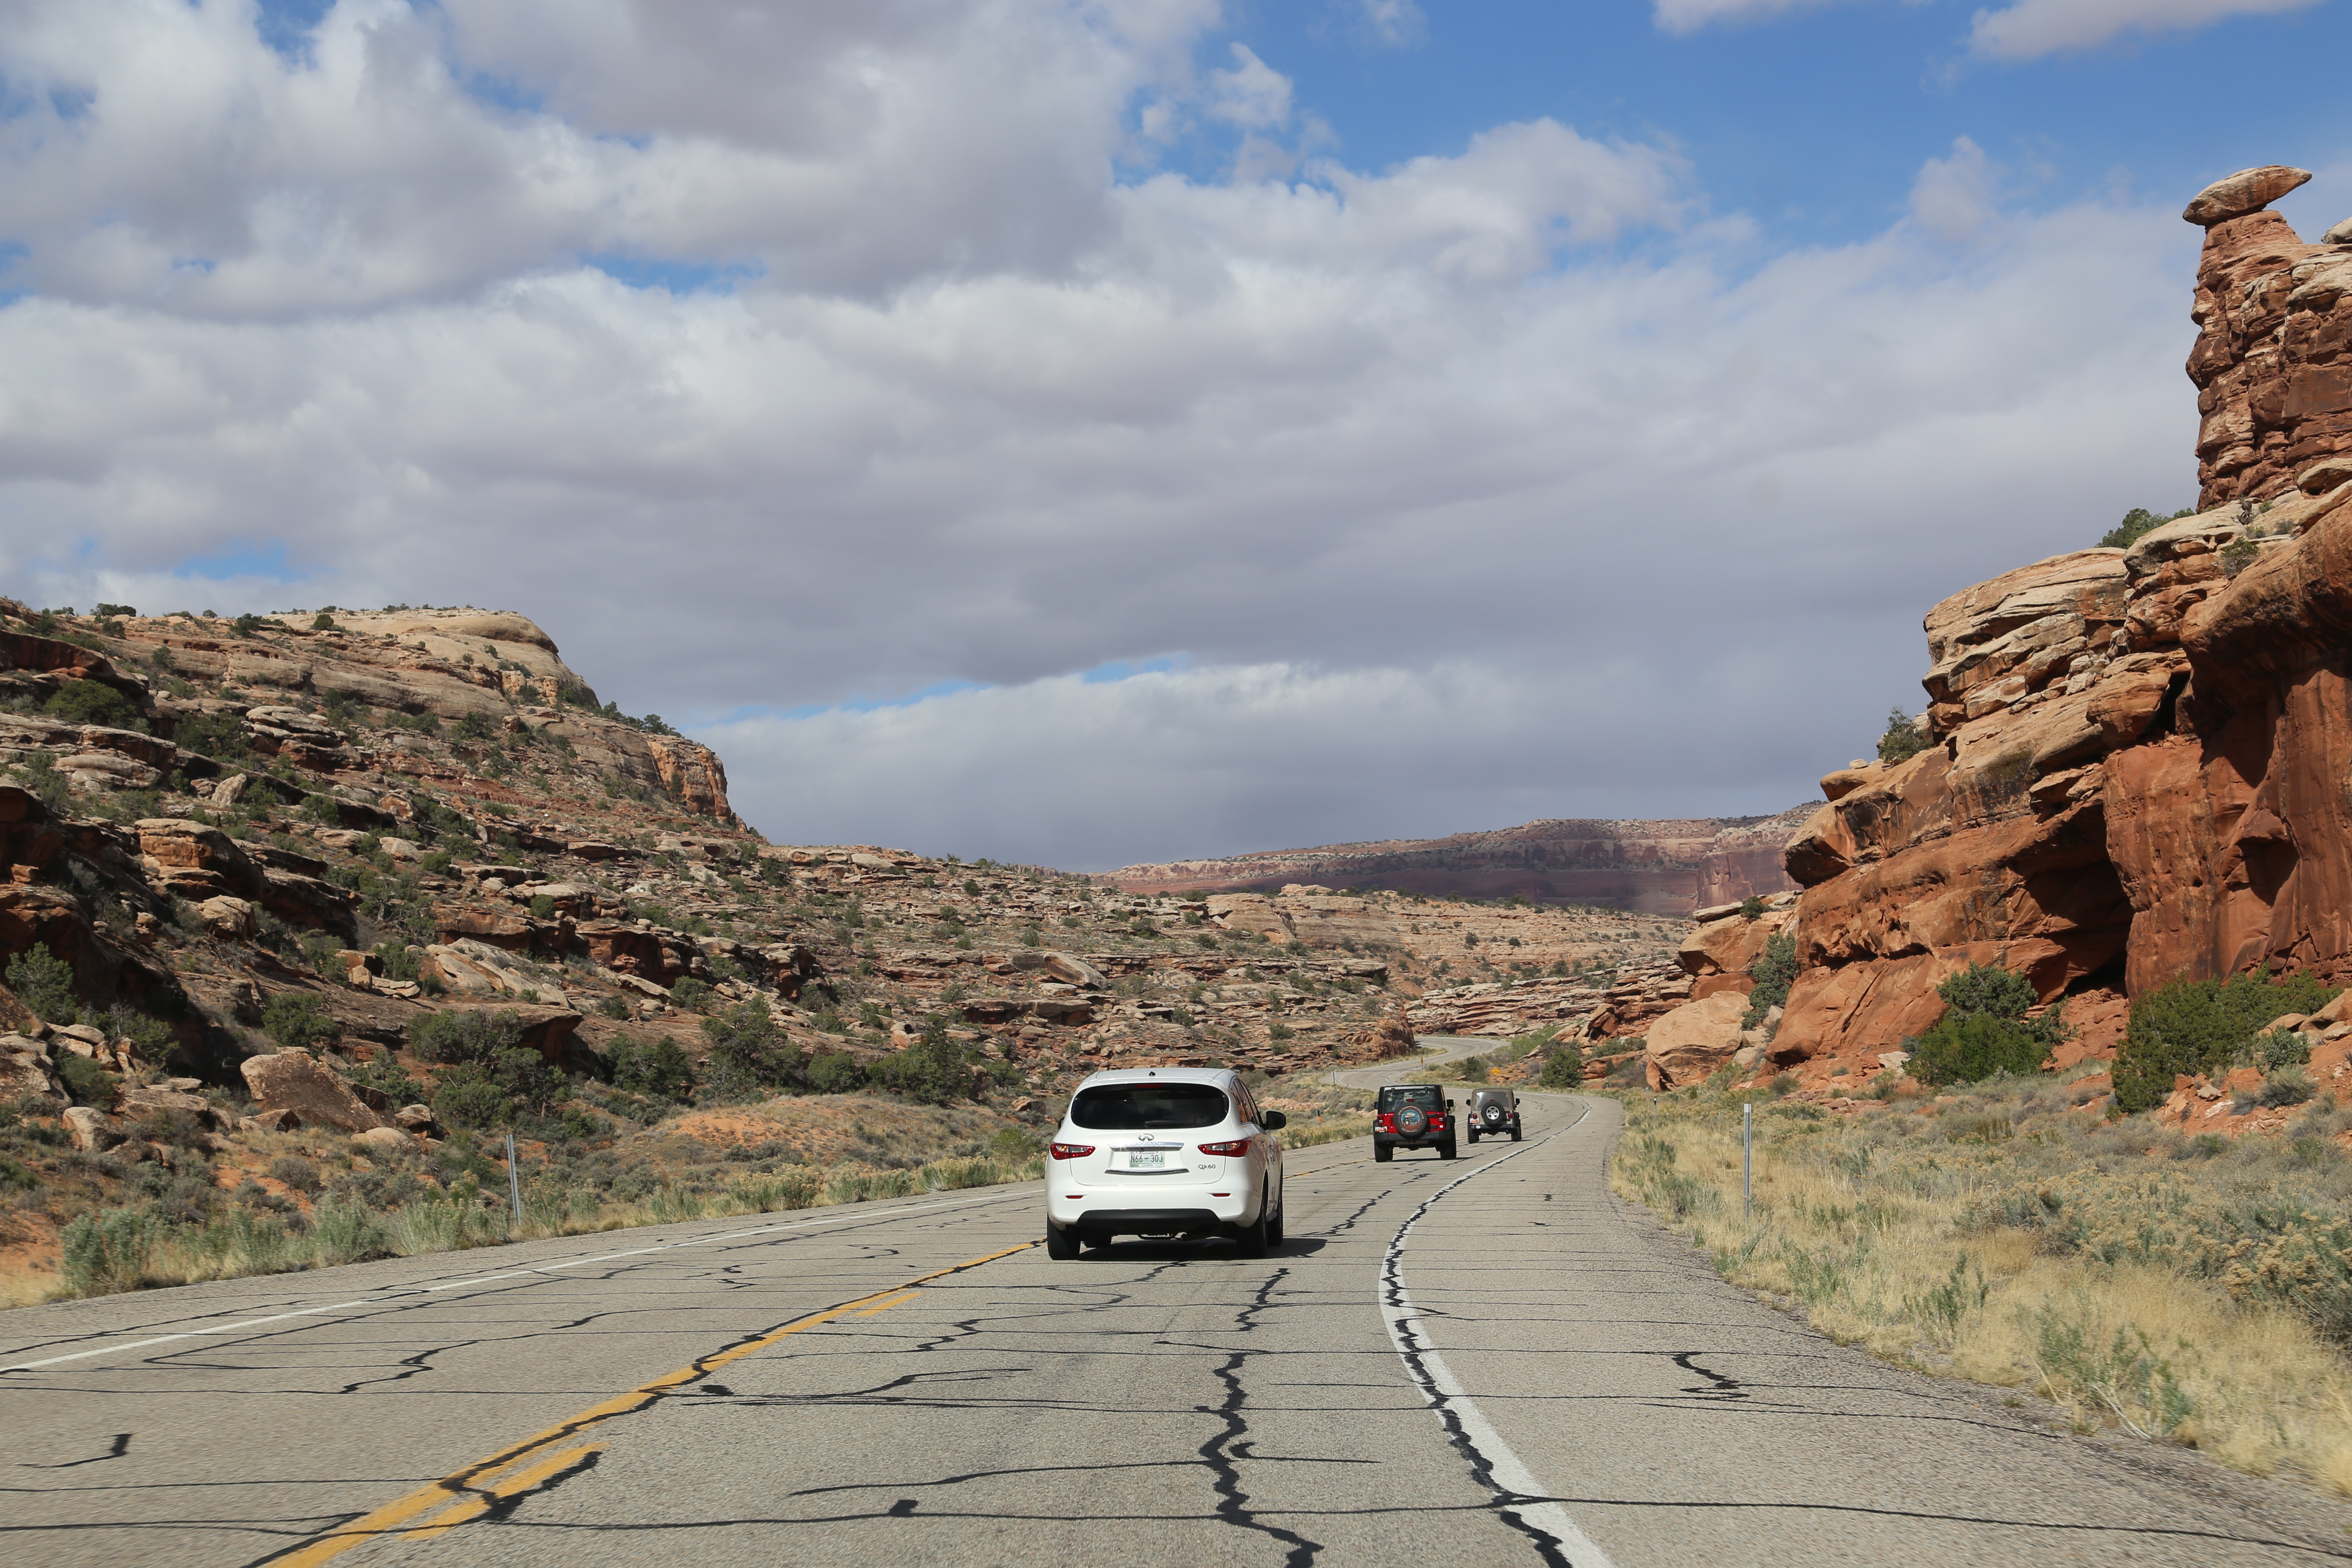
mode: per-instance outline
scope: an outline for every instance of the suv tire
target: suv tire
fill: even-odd
[[[1045,1235],[1045,1248],[1048,1258],[1059,1261],[1074,1260],[1079,1257],[1082,1244],[1073,1233],[1060,1229],[1049,1224]]]
[[[1376,1163],[1387,1163],[1392,1160],[1394,1152],[1393,1146],[1375,1143],[1373,1156]]]
[[[1278,1204],[1265,1227],[1266,1239],[1270,1247],[1278,1247],[1284,1243],[1285,1219],[1284,1205]]]
[[[1511,1140],[1515,1142],[1522,1142],[1522,1130],[1515,1124],[1511,1131]]]
[[[1235,1234],[1242,1256],[1252,1258],[1262,1258],[1266,1256],[1269,1247],[1269,1227],[1263,1211],[1258,1219],[1248,1226],[1237,1227]]]
[[[1439,1151],[1441,1159],[1449,1160],[1456,1159],[1457,1150],[1454,1141],[1449,1139],[1440,1146]]]
[[[1469,1142],[1475,1146],[1478,1142],[1481,1134],[1479,1131],[1474,1128],[1469,1131],[1467,1135]]]

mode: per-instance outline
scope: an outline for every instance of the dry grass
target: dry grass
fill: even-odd
[[[67,1229],[62,1264],[56,1274],[20,1274],[0,1281],[0,1300],[10,1306],[147,1288],[300,1270],[394,1256],[416,1256],[533,1239],[710,1218],[758,1215],[1039,1179],[1044,1173],[1040,1156],[1003,1160],[979,1155],[892,1170],[845,1164],[824,1170],[804,1167],[742,1176],[716,1192],[665,1187],[632,1203],[601,1200],[592,1192],[541,1179],[524,1187],[521,1223],[516,1223],[503,1194],[463,1183],[451,1191],[386,1212],[352,1202],[324,1201],[299,1224],[248,1207],[233,1208],[202,1225],[174,1225],[142,1209],[112,1209],[91,1215]]]
[[[2070,1109],[2063,1089],[2045,1083],[1994,1086],[1945,1103],[1841,1120],[1793,1103],[1758,1106],[1754,1211],[1741,1211],[1739,1103],[1732,1099],[1672,1096],[1654,1109],[1629,1096],[1629,1125],[1612,1166],[1612,1185],[1711,1252],[1726,1279],[1802,1308],[1824,1333],[1905,1365],[2040,1394],[2069,1412],[2078,1430],[2111,1427],[2201,1449],[2226,1465],[2256,1474],[2289,1472],[2352,1496],[2352,1365],[2342,1351],[2347,1318],[2345,1235],[2352,1168],[2328,1136],[2344,1118],[2327,1105],[2314,1109],[2291,1143],[2181,1140],[2133,1122],[2109,1127]]]

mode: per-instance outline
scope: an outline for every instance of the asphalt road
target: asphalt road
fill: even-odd
[[[1605,1192],[1601,1163],[1620,1112],[1611,1100],[1529,1097],[1528,1142],[1373,1164],[1364,1140],[1291,1155],[1288,1246],[1261,1261],[1218,1245],[1125,1243],[1065,1264],[1043,1257],[1036,1185],[615,1234],[0,1313],[0,1457],[12,1488],[0,1518],[0,1562],[26,1564],[444,1563],[2271,1563],[2352,1557],[2351,1510],[2174,1452],[2067,1437],[1980,1390],[1904,1373],[1833,1345],[1720,1282],[1702,1259]]]

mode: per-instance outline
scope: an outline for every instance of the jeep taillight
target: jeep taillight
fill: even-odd
[[[1091,1154],[1095,1152],[1095,1146],[1058,1142],[1053,1142],[1049,1147],[1051,1157],[1057,1161],[1070,1160]]]
[[[1377,1118],[1376,1125],[1378,1130],[1391,1132],[1395,1131],[1393,1113],[1382,1111]]]
[[[1247,1155],[1251,1140],[1243,1139],[1232,1141],[1205,1143],[1198,1146],[1201,1152],[1206,1154],[1226,1157],[1240,1157]]]

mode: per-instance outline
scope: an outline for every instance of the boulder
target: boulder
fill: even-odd
[[[385,1120],[366,1105],[349,1082],[302,1051],[289,1051],[247,1058],[240,1069],[256,1104],[264,1110],[292,1110],[305,1125],[334,1127],[348,1132],[359,1132],[386,1125]]]
[[[394,1152],[415,1147],[415,1140],[408,1131],[396,1127],[387,1126],[372,1129],[354,1134],[351,1142],[357,1147],[374,1151]]]
[[[2337,223],[2323,233],[2321,241],[2329,246],[2352,247],[2352,218],[2347,218]]]
[[[433,1135],[438,1129],[436,1119],[429,1107],[422,1104],[413,1104],[400,1109],[394,1116],[394,1124],[404,1131],[421,1136]]]
[[[1065,983],[1090,990],[1107,990],[1110,982],[1098,969],[1077,956],[1065,952],[1049,951],[1044,953],[1045,971]]]
[[[215,1107],[197,1094],[182,1089],[150,1085],[126,1084],[117,1090],[113,1107],[114,1113],[127,1121],[142,1121],[153,1117],[184,1116],[209,1131],[221,1131],[229,1126],[228,1119]]]
[[[2297,488],[2306,495],[2322,495],[2347,482],[2352,482],[2352,455],[2336,455],[2304,469],[2296,478]]]
[[[128,1136],[113,1117],[91,1108],[76,1106],[64,1110],[61,1118],[74,1149],[87,1152],[103,1152],[123,1143]]]
[[[247,893],[259,887],[259,869],[221,829],[178,818],[139,819],[133,826],[143,864],[151,883],[187,898],[201,899],[222,893]]]
[[[196,907],[197,914],[212,935],[228,940],[236,940],[251,936],[256,929],[256,907],[246,899],[222,894],[203,900]]]
[[[1683,1005],[1651,1021],[1647,1027],[1645,1052],[1649,1080],[1653,1088],[1667,1089],[1700,1082],[1729,1061],[1740,1045],[1740,1022],[1749,1005],[1746,996],[1727,993]]]
[[[239,1126],[241,1130],[271,1132],[291,1132],[302,1125],[300,1116],[294,1110],[282,1108],[275,1110],[265,1110],[240,1120]]]
[[[20,1035],[0,1036],[0,1101],[26,1105],[43,1113],[54,1114],[65,1108],[67,1099],[47,1052],[39,1042]]]
[[[2309,171],[2284,165],[2269,165],[2241,171],[2212,183],[2190,200],[2181,215],[2185,222],[2209,228],[2229,220],[2252,214],[2308,182],[2313,176]]]

